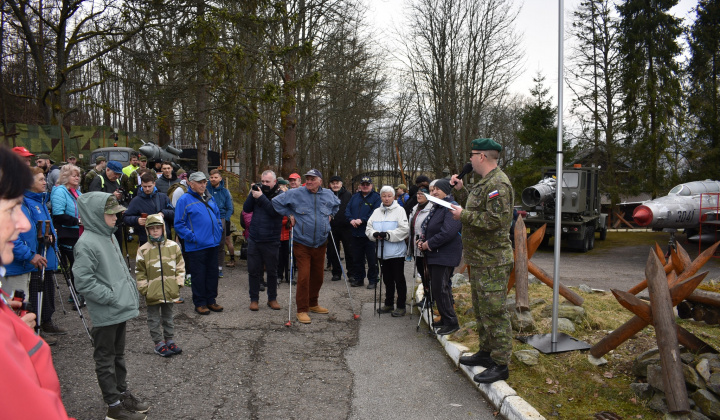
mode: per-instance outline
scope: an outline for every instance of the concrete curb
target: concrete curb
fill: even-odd
[[[500,381],[490,384],[478,384],[473,381],[474,375],[485,370],[483,367],[470,367],[459,364],[459,358],[470,349],[460,344],[449,340],[444,336],[437,336],[438,341],[442,344],[447,354],[453,362],[465,375],[469,380],[479,391],[500,413],[505,419],[512,420],[545,420],[545,418],[533,407],[518,395],[505,381]],[[422,317],[429,326],[430,323],[427,312],[423,312]]]

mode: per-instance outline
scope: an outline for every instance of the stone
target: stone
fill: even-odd
[[[712,373],[709,378],[706,385],[708,390],[712,391],[712,392],[720,397],[720,372],[716,373]]]
[[[470,329],[474,330],[476,328],[477,324],[478,323],[474,320],[466,323],[461,327]]]
[[[720,355],[715,353],[703,353],[698,356],[698,358],[703,358],[707,359],[711,361],[716,360],[716,361],[720,361]]]
[[[647,369],[648,365],[655,364],[659,364],[660,359],[659,356],[659,352],[657,348],[646,351],[642,354],[636,358],[634,362],[632,367],[632,371],[635,376],[642,377],[647,377]]]
[[[720,400],[707,390],[701,389],[692,394],[691,397],[696,404],[700,412],[711,419],[715,420],[720,419]]]
[[[653,396],[648,403],[648,407],[654,410],[658,411],[662,413],[667,413],[668,411],[667,405],[664,397],[664,393],[660,392],[656,392]]]
[[[607,364],[608,362],[604,357],[598,358],[593,357],[592,355],[588,354],[588,362],[595,366],[601,366]]]
[[[592,288],[584,284],[582,284],[578,286],[579,291],[586,293],[593,293]]]
[[[573,322],[566,318],[559,318],[558,321],[558,330],[567,332],[571,333],[575,333],[575,328]]]
[[[701,388],[705,388],[705,383],[696,370],[689,365],[683,363],[682,365],[684,378],[687,385],[689,391],[693,391]]]
[[[514,352],[515,357],[521,362],[526,365],[533,366],[539,364],[539,351],[532,349],[525,350],[521,350]]]
[[[654,392],[653,388],[647,383],[631,383],[630,387],[636,396],[640,398],[645,400],[649,399],[653,396]]]
[[[460,342],[461,341],[470,334],[471,330],[472,329],[468,328],[462,327],[464,328],[461,328],[450,336],[452,341]]]
[[[681,349],[681,351],[680,358],[682,362],[688,364],[692,364],[695,360],[695,356],[691,353],[687,351]]]
[[[661,418],[664,420],[690,420],[689,414],[681,414],[665,413],[663,417]]]
[[[537,277],[531,274],[528,274],[528,283],[531,284],[540,284],[541,282]]]
[[[575,323],[579,323],[583,321],[585,316],[585,312],[584,308],[578,306],[572,305],[567,305],[563,304],[558,306],[558,318],[566,318],[570,320]],[[546,305],[542,310],[541,315],[546,318],[552,317],[552,305]]]
[[[465,316],[474,316],[474,310],[472,306],[468,308],[467,308],[464,313]]]
[[[531,309],[533,309],[539,306],[547,304],[547,301],[543,298],[536,298],[531,300],[530,299],[529,305]]]
[[[709,380],[711,375],[710,366],[710,361],[707,359],[703,358],[696,364],[695,368],[698,373],[703,379],[707,381]]]
[[[709,364],[710,369],[711,373],[715,373],[720,372],[720,360],[714,360],[710,359]]]
[[[452,285],[453,288],[468,284],[469,284],[469,282],[467,278],[461,273],[456,273],[451,277]]]
[[[647,367],[647,378],[648,384],[652,387],[663,392],[664,392],[664,388],[662,371],[662,367],[658,364],[652,364]]]
[[[535,329],[534,320],[531,311],[519,311],[513,308],[510,312],[511,323],[513,330],[522,332],[523,331],[532,331]]]
[[[694,410],[693,409],[690,413],[690,417],[689,415],[690,420],[710,420],[709,418],[698,411]]]

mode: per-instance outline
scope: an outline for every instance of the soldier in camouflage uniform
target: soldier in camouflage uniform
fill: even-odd
[[[95,167],[88,172],[83,178],[82,187],[82,192],[84,193],[89,191],[89,187],[92,181],[96,175],[100,173],[104,173],[107,162],[106,156],[99,155],[95,160]]]
[[[504,306],[507,294],[508,281],[514,262],[509,233],[512,220],[514,193],[512,185],[503,171],[498,168],[497,161],[502,147],[491,139],[475,139],[471,145],[471,161],[474,171],[483,177],[470,190],[465,209],[459,206],[453,205],[453,218],[462,221],[462,237],[465,261],[469,267],[469,274],[479,339],[479,352],[471,356],[464,356],[459,359],[461,364],[473,366],[484,366],[486,370],[474,376],[475,381],[481,383],[490,383],[509,378],[508,365],[512,348],[512,333],[509,315]],[[462,189],[463,182],[454,175],[451,180],[456,189]]]

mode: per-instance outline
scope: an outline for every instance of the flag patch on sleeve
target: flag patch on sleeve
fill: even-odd
[[[498,197],[499,195],[499,194],[498,190],[494,190],[488,194],[488,199],[493,199]]]

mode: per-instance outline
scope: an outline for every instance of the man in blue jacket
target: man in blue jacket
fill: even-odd
[[[185,254],[186,272],[191,275],[192,297],[196,312],[202,315],[209,315],[210,311],[221,312],[224,308],[216,302],[218,291],[218,276],[217,255],[223,228],[219,210],[213,198],[206,194],[207,178],[205,174],[199,171],[190,175],[188,179],[189,190],[176,203],[174,224],[176,232],[183,241]]]
[[[247,260],[249,279],[250,311],[259,311],[259,291],[263,291],[263,267],[267,273],[267,305],[274,310],[282,309],[277,301],[277,269],[283,216],[274,209],[271,200],[282,192],[278,187],[276,175],[272,170],[262,172],[261,179],[262,186],[254,185],[243,206],[243,212],[252,214],[252,222],[249,229]]]
[[[345,218],[350,221],[353,243],[353,257],[354,267],[352,271],[355,277],[355,281],[350,285],[354,287],[359,287],[364,285],[365,272],[365,261],[367,258],[368,266],[367,276],[369,283],[367,289],[374,289],[378,281],[378,265],[374,242],[370,241],[365,234],[365,230],[368,220],[372,214],[381,204],[381,198],[379,194],[373,190],[373,185],[370,177],[365,176],[361,178],[360,185],[360,191],[354,194],[351,198],[345,210]]]
[[[123,219],[126,225],[134,227],[139,239],[139,247],[147,242],[147,234],[145,226],[147,217],[142,217],[143,213],[147,215],[158,214],[165,220],[166,232],[166,237],[170,238],[170,230],[175,212],[166,194],[159,192],[155,186],[156,176],[149,172],[145,172],[141,177],[141,187],[136,196],[131,201],[127,209],[124,214]]]
[[[223,277],[222,268],[225,258],[225,239],[229,232],[230,223],[230,219],[234,211],[233,201],[229,191],[225,186],[224,181],[218,169],[214,169],[210,171],[210,178],[207,184],[207,190],[210,196],[212,196],[219,210],[223,226],[222,237],[218,251],[218,265],[219,277]],[[234,261],[234,254],[232,258]]]
[[[330,230],[330,221],[339,209],[340,201],[331,190],[322,188],[322,173],[316,169],[312,169],[305,174],[306,185],[288,191],[273,198],[272,202],[273,206],[278,213],[288,217],[293,228],[293,249],[298,268],[297,290],[296,295],[297,317],[299,322],[307,324],[312,323],[308,313],[328,314],[328,310],[318,304],[319,294],[323,281],[327,240]]]

